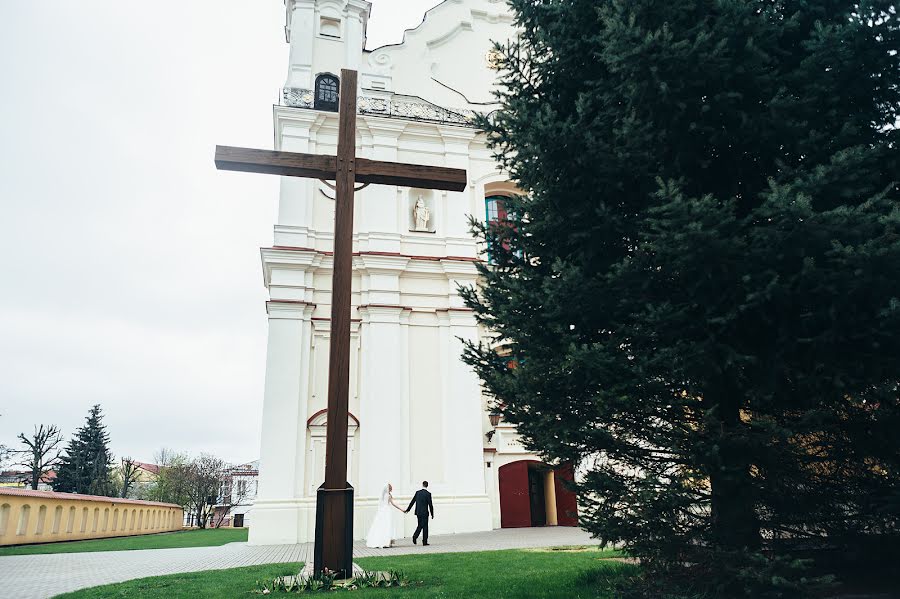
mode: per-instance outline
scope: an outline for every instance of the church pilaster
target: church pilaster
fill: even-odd
[[[291,88],[312,89],[313,50],[314,46],[315,24],[315,0],[289,0],[286,4],[286,24],[285,28],[286,38],[290,45],[289,68],[285,88]]]
[[[360,482],[357,497],[378,497],[384,485],[391,481],[400,491],[407,476],[403,471],[403,456],[410,450],[404,443],[406,436],[403,425],[403,416],[406,411],[404,400],[407,395],[404,385],[407,364],[400,359],[406,349],[401,322],[402,308],[398,306],[374,305],[360,306],[359,311],[362,320],[361,331],[362,380],[360,402]]]
[[[269,326],[260,459],[259,489],[253,516],[254,521],[250,541],[296,543],[299,537],[295,511],[285,508],[285,503],[302,497],[303,491],[309,369],[310,321],[315,305],[300,301],[272,301],[267,303]]]
[[[462,192],[444,192],[443,197],[445,208],[445,232],[448,254],[456,256],[467,256],[472,255],[472,245],[467,218],[471,214],[480,215],[480,208],[472,204],[471,197],[471,189],[468,188]],[[440,130],[445,158],[445,167],[465,169],[471,174],[472,166],[470,156],[470,145],[476,135],[475,131],[469,129],[444,127]]]
[[[275,245],[290,247],[309,247],[314,243],[310,238],[309,226],[313,221],[315,195],[318,182],[310,179],[291,177],[281,177],[278,210],[278,219],[275,234]],[[315,151],[315,133],[324,118],[311,112],[305,112],[275,107],[276,142],[275,149],[281,151],[307,153]]]
[[[453,482],[452,493],[462,495],[484,495],[482,419],[483,415],[479,382],[471,367],[462,362],[463,341],[478,342],[478,329],[472,312],[464,309],[449,309],[438,311],[441,330],[442,357],[446,355],[443,391],[444,415],[445,477]]]
[[[346,25],[345,30],[347,40],[345,46],[345,68],[359,70],[361,66],[365,39],[365,32],[371,4],[364,0],[348,0],[346,12]]]
[[[365,244],[361,239],[360,250],[365,251],[397,253],[401,251],[401,234],[406,232],[408,218],[403,197],[395,186],[372,186],[358,193],[360,200],[357,204],[360,217],[359,233],[366,235]],[[383,161],[398,161],[398,146],[400,137],[407,126],[406,122],[372,118],[360,120],[371,145],[369,149],[371,159]]]

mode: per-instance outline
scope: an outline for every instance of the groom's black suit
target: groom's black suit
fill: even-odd
[[[407,513],[415,506],[415,514],[418,520],[418,526],[413,536],[414,543],[416,542],[420,533],[422,533],[423,540],[423,544],[428,544],[428,530],[429,510],[432,518],[434,517],[434,512],[431,493],[424,488],[416,492],[409,505],[406,511]]]

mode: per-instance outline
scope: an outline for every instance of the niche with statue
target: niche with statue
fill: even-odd
[[[434,190],[414,189],[409,190],[408,201],[409,228],[410,232],[435,233],[436,229],[436,220],[437,212],[435,204]]]

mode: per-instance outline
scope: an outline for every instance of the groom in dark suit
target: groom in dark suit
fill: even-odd
[[[418,526],[413,536],[413,543],[416,544],[419,534],[422,533],[423,539],[423,546],[428,546],[428,523],[429,510],[432,520],[434,517],[434,512],[431,493],[427,490],[428,484],[427,480],[422,482],[423,488],[416,492],[409,505],[405,513],[407,513],[415,506],[415,514],[418,520]]]

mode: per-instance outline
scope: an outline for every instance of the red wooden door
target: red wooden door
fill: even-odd
[[[563,526],[577,526],[577,501],[575,493],[564,486],[563,481],[573,481],[574,472],[571,465],[565,465],[555,469],[555,484],[557,511],[557,517],[558,525]]]
[[[498,472],[501,516],[501,528],[531,527],[531,515],[528,485],[528,461],[517,461],[501,467]]]

